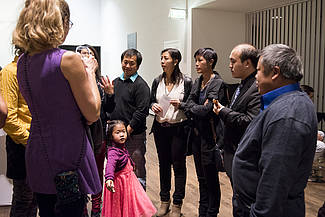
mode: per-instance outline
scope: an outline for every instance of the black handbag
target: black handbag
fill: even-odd
[[[216,147],[215,154],[216,162],[216,166],[218,171],[221,172],[226,172],[224,167],[224,163],[223,150],[219,149],[217,144]]]
[[[219,147],[217,143],[217,139],[216,130],[214,125],[214,121],[211,117],[210,122],[211,130],[212,132],[214,141],[216,145],[215,148],[215,157],[217,170],[220,172],[225,172],[223,156],[223,152]]]
[[[82,197],[79,186],[79,179],[77,171],[66,171],[68,172],[63,172],[56,175],[54,180],[55,182],[57,193],[57,197],[58,201],[62,204],[68,204],[72,202],[74,202],[78,200]]]

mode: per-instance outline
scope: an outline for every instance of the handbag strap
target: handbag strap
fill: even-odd
[[[27,63],[28,59],[28,55],[26,52],[24,55],[24,69],[25,79],[26,89],[30,96],[31,104],[32,107],[35,112],[34,113],[32,117],[33,122],[35,122],[39,124],[36,124],[38,131],[39,129],[40,134],[40,138],[42,147],[43,147],[43,151],[45,154],[46,159],[48,162],[50,168],[53,172],[53,169],[50,163],[49,158],[48,152],[47,152],[45,143],[44,142],[42,134],[42,130],[39,123],[39,120],[36,110],[35,111],[34,107],[36,103],[33,99],[32,93],[29,81],[28,74],[28,67]],[[86,150],[85,141],[85,130],[83,130],[83,134],[82,138],[83,138],[80,156],[76,164],[76,168],[79,168],[81,163],[81,161],[85,155]]]
[[[212,133],[213,138],[215,143],[218,141],[216,141],[217,137],[216,132],[214,125],[214,121],[213,118],[210,118],[209,121]]]

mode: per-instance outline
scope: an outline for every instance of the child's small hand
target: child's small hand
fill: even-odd
[[[114,181],[112,180],[106,180],[105,183],[107,189],[113,193],[115,193],[114,185]]]

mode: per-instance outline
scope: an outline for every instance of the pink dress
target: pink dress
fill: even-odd
[[[102,216],[105,217],[151,217],[156,213],[156,209],[149,198],[139,182],[133,170],[133,168],[129,159],[126,165],[121,171],[119,171],[115,174],[114,185],[115,189],[115,193],[110,192],[105,185],[104,190],[104,194]]]

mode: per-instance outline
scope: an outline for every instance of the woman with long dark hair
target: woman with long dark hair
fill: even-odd
[[[169,216],[173,217],[177,217],[181,216],[181,207],[185,196],[186,174],[186,150],[187,152],[186,142],[187,136],[183,128],[187,123],[187,118],[184,112],[184,105],[190,93],[192,85],[192,80],[181,72],[179,66],[181,59],[181,54],[178,49],[168,48],[161,51],[161,66],[164,72],[153,81],[151,92],[151,109],[156,114],[152,129],[157,150],[159,162],[160,184],[160,194],[161,204],[158,210],[157,216],[163,216],[169,211],[170,201],[171,179],[171,167],[173,166],[175,181],[175,191],[173,195],[173,203],[172,210]]]

